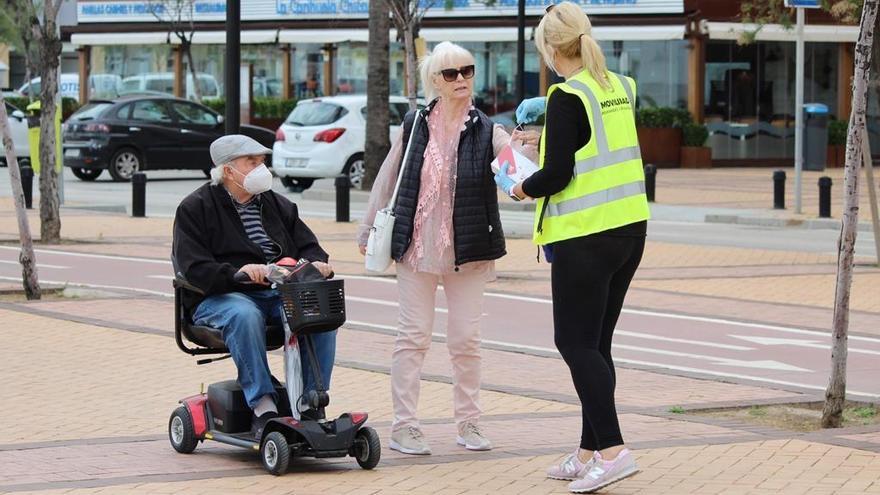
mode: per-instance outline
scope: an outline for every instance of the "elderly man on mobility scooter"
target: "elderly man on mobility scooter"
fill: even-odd
[[[267,277],[267,264],[285,257],[311,261],[325,278],[332,273],[327,254],[320,246],[314,234],[300,219],[295,204],[271,190],[273,177],[264,164],[265,156],[272,151],[244,135],[228,135],[214,141],[209,149],[215,167],[211,171],[211,182],[202,186],[184,199],[178,207],[174,223],[172,255],[176,271],[191,284],[204,292],[204,296],[191,292],[185,292],[183,304],[192,315],[193,324],[213,327],[222,330],[223,339],[238,369],[238,380],[248,405],[253,411],[252,430],[257,441],[261,439],[263,429],[269,420],[279,416],[279,397],[272,379],[266,354],[266,322],[278,324],[282,315],[282,302],[278,291],[271,289]],[[336,334],[336,330],[312,335],[317,364],[325,386],[329,384],[335,354]],[[302,371],[305,394],[316,388],[309,354],[304,353]],[[319,419],[315,410],[303,410],[304,405],[298,405],[304,418]],[[252,283],[239,283],[237,273],[247,274]]]

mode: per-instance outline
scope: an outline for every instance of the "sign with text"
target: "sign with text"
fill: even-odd
[[[821,8],[821,0],[785,0],[785,7],[790,8]]]
[[[243,21],[287,19],[368,19],[369,1],[383,0],[249,0],[241,4],[241,17]],[[86,0],[77,3],[78,23],[131,22],[157,22],[154,10],[162,16],[165,3],[143,0]],[[574,0],[588,15],[617,14],[684,14],[684,0]],[[419,0],[424,7],[430,7],[425,17],[483,17],[516,16],[518,0],[496,0],[490,8],[483,0],[453,0],[452,9],[445,9],[445,0]],[[194,0],[193,5],[193,20],[198,21],[225,21],[226,0]],[[525,0],[527,15],[541,15],[548,5],[555,4],[559,0]]]

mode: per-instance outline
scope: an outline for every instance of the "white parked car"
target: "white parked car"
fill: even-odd
[[[345,96],[322,97],[300,101],[277,131],[273,148],[272,165],[275,174],[281,178],[283,184],[294,192],[300,192],[310,187],[315,179],[336,177],[347,173],[354,188],[361,188],[364,175],[364,158],[367,99],[365,95],[347,95]],[[390,128],[392,141],[396,136],[409,107],[406,97],[392,96],[390,100]]]
[[[169,72],[163,73],[146,73],[128,77],[122,80],[120,94],[148,92],[154,92],[165,93],[170,95],[174,93],[174,74]],[[199,73],[198,77],[202,98],[219,98],[223,96],[216,78],[209,74]],[[195,97],[192,74],[187,71],[186,76],[186,98],[191,100]]]
[[[28,138],[27,118],[23,112],[7,102],[6,107],[15,154],[19,162],[19,166],[29,165],[30,161]],[[5,156],[5,152],[0,152],[0,164],[6,166]],[[2,151],[2,144],[0,144],[0,151]]]
[[[89,92],[90,98],[116,98],[119,94],[122,84],[122,77],[112,74],[91,74],[89,77]],[[63,98],[71,98],[79,101],[79,89],[80,85],[79,74],[75,73],[61,73],[59,83],[59,92]],[[33,90],[35,97],[38,97],[41,89],[41,78],[36,76],[30,83],[26,83],[19,88],[18,92],[27,96],[29,91]]]

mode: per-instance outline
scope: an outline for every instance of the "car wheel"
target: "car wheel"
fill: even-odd
[[[102,173],[104,169],[93,169],[79,168],[73,167],[75,168],[71,168],[72,173],[79,179],[83,181],[93,181],[97,179]]]
[[[309,178],[303,178],[281,177],[281,181],[284,186],[291,192],[300,193],[309,188],[313,185],[315,179]]]
[[[143,168],[139,154],[134,149],[128,148],[124,148],[117,151],[112,158],[108,170],[114,181],[121,182],[125,182],[130,181],[133,174]]]
[[[348,175],[352,188],[359,190],[363,189],[363,184],[366,171],[365,168],[364,154],[356,154],[350,158],[346,165],[346,172]]]

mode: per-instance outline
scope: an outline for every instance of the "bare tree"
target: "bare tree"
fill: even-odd
[[[374,1],[369,3],[369,36],[367,86],[367,114],[369,118],[369,124],[366,129],[365,156],[365,173],[362,185],[362,189],[370,189],[382,163],[390,148],[389,135],[390,106],[389,101],[390,90],[389,85],[389,41],[390,19],[387,3],[383,1]]]
[[[168,24],[169,32],[175,35],[179,41],[179,48],[186,58],[193,84],[193,93],[197,102],[201,103],[202,99],[201,89],[191,50],[194,31],[194,0],[153,0],[148,3],[148,8],[158,21]]]
[[[828,387],[826,391],[822,417],[822,427],[827,428],[840,427],[846,396],[846,374],[850,292],[852,283],[853,261],[858,222],[859,168],[862,162],[862,141],[866,135],[866,115],[867,93],[878,7],[880,0],[865,0],[862,11],[859,37],[855,52],[855,75],[853,81],[853,100],[847,140],[844,186],[845,201],[839,245],[838,265],[832,333],[832,368]]]
[[[38,279],[35,255],[33,248],[33,242],[25,206],[19,165],[14,150],[6,108],[6,103],[1,92],[0,95],[0,134],[5,151],[13,194],[21,246],[21,251],[19,259],[22,266],[22,282],[27,300],[41,299],[41,290]]]
[[[406,60],[406,93],[411,110],[417,108],[417,63],[415,43],[422,20],[426,12],[435,4],[435,0],[384,0],[392,15],[392,19],[397,31],[398,41],[403,41]]]

